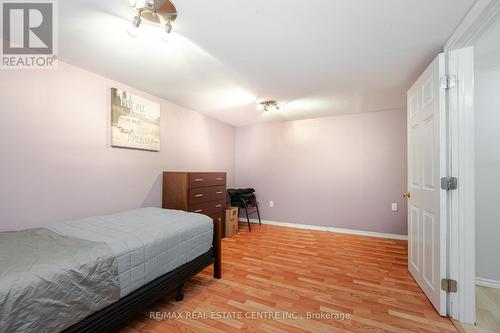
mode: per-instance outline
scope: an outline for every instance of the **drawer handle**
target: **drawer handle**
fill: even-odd
[[[223,206],[220,204],[215,206],[217,207],[215,208],[219,208]]]
[[[223,192],[222,191],[218,191],[218,192],[215,193],[217,194],[223,194]]]
[[[196,182],[201,182],[204,180],[202,178],[198,178],[193,180]]]
[[[198,213],[199,213],[203,211],[203,209],[200,209],[193,212]]]
[[[222,181],[224,179],[219,177],[215,179],[218,181]]]
[[[202,194],[196,194],[195,197],[198,198],[205,196]]]

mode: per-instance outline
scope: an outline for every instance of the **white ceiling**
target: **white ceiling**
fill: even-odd
[[[166,42],[161,39],[163,33],[160,28],[143,23],[141,29],[142,35],[135,40],[125,32],[135,14],[126,0],[59,0],[60,22],[60,59],[87,69],[236,126],[241,126],[261,122],[311,118],[332,115],[404,108],[406,91],[419,74],[439,51],[475,0],[209,0],[174,0],[179,16],[174,25],[174,31]],[[285,104],[280,112],[264,112],[257,107],[259,101],[270,98]]]

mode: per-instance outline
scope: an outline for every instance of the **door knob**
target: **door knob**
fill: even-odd
[[[410,199],[411,195],[410,192],[403,192],[403,197],[407,199]]]

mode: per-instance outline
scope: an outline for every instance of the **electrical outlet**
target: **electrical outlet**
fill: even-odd
[[[269,207],[272,208],[274,207],[274,202],[273,201],[269,201]]]
[[[398,210],[398,204],[396,203],[392,203],[392,211],[397,212]]]

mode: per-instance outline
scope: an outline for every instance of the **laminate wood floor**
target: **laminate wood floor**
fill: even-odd
[[[175,302],[172,296],[164,298],[130,320],[118,332],[123,333],[184,332],[237,332],[241,331],[278,333],[283,332],[457,332],[450,320],[439,316],[407,270],[407,241],[395,240],[289,228],[266,225],[253,227],[251,234],[242,224],[240,233],[232,238],[223,240],[223,273],[221,280],[212,279],[212,269],[208,268],[186,284],[184,301]]]
[[[476,286],[476,318],[477,326],[485,332],[500,332],[500,290],[481,286]]]
[[[468,333],[496,333],[500,332],[500,290],[481,286],[476,286],[476,325],[471,325],[456,323],[456,325],[460,328],[461,332]]]

